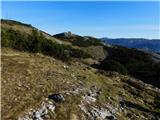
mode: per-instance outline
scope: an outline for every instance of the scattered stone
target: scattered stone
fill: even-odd
[[[101,120],[107,120],[105,119],[110,120],[117,120],[117,119],[114,115],[114,114],[109,111],[112,111],[104,107],[97,108],[99,107],[94,107],[90,106],[90,108],[88,108],[83,105],[79,107],[81,108],[81,109],[86,115],[87,113],[87,115],[89,119],[90,120],[98,120],[96,119]]]
[[[22,84],[19,80],[18,85],[18,87],[22,87]]]
[[[28,75],[31,75],[32,73],[30,69],[28,69],[26,70]]]
[[[118,111],[118,107],[114,107],[111,103],[108,103],[104,106],[111,112],[109,113],[114,114]]]
[[[6,81],[5,79],[3,82],[4,84],[8,82]]]
[[[82,90],[82,89],[77,87],[76,90],[74,87],[72,93],[77,94],[79,94]]]
[[[84,97],[83,95],[83,98],[85,102],[90,104],[91,102],[95,102],[97,98],[100,94],[100,90],[97,89],[96,86],[92,86],[90,89],[89,91],[88,89],[88,95],[87,93]]]
[[[47,104],[47,108],[51,111],[54,112],[55,108],[55,107],[52,102],[49,101],[48,106]]]
[[[100,119],[106,119],[104,118],[108,117],[113,115],[106,109],[104,108],[96,109],[98,108],[93,108],[92,113],[93,111],[95,115]]]
[[[34,110],[32,110],[32,109],[23,116],[18,118],[18,120],[44,120],[44,117],[45,119],[48,115],[48,111],[51,110],[49,111],[54,112],[55,108],[55,105],[50,101],[45,101],[47,102],[43,102],[40,106],[40,107]]]
[[[82,111],[88,116],[89,120],[107,120],[105,119],[112,120],[117,120],[115,116],[117,109],[112,106],[113,105],[107,104],[103,107],[93,107],[91,103],[96,101],[97,97],[99,96],[101,92],[100,91],[102,90],[97,89],[97,87],[96,86],[92,86],[88,91],[88,95],[87,93],[84,97],[83,95],[83,100],[82,100],[80,105],[79,106]]]
[[[95,102],[96,100],[96,98],[91,96],[89,96],[87,95],[82,98],[88,103]]]
[[[42,105],[37,111],[33,112],[33,117],[32,115],[33,120],[43,120],[43,118],[46,118],[44,117],[48,114],[48,110],[52,110],[53,112],[53,108],[54,108],[56,107],[52,105],[47,103],[48,104],[44,103]]]
[[[16,101],[19,99],[17,98],[13,99]]]
[[[63,67],[64,69],[68,69],[70,67],[65,65]]]

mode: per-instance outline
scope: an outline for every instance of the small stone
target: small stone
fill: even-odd
[[[65,65],[63,67],[64,69],[68,69],[70,67]]]
[[[114,116],[107,116],[106,118],[109,120],[115,120]]]
[[[65,100],[62,94],[51,94],[53,95],[49,95],[48,98],[54,100],[56,102],[61,102],[65,101]]]
[[[53,112],[54,112],[55,108],[55,106],[51,104],[47,105],[47,108]]]
[[[6,83],[6,80],[4,80],[3,83]]]

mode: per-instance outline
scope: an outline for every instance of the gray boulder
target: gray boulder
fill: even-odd
[[[53,95],[49,95],[48,98],[56,102],[61,102],[65,101],[65,99],[62,94],[51,94]]]

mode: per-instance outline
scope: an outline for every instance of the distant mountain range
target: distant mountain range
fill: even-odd
[[[108,38],[100,38],[106,43],[116,45],[127,46],[125,47],[134,48],[141,49],[149,51],[158,52],[159,54],[160,50],[160,39],[151,39],[135,38],[118,38],[114,39]]]

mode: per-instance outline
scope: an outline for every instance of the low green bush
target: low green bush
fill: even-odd
[[[77,39],[72,41],[72,44],[78,46],[83,47],[87,47],[93,45],[93,46],[102,45],[102,42],[99,40],[95,38],[88,37],[88,39],[83,39],[85,38],[81,37]]]
[[[124,65],[123,65],[118,62],[114,60],[106,60],[105,62],[104,60],[102,64],[101,62],[101,68],[103,68],[105,70],[109,70],[118,72],[122,74],[127,74],[128,72]]]
[[[50,40],[51,39],[47,39],[42,35],[43,34],[37,31],[38,30],[33,30],[31,35],[23,33],[10,29],[2,29],[2,47],[9,47],[23,51],[27,51],[35,53],[39,52],[53,57],[56,57],[64,61],[67,61],[71,59],[71,57],[79,58],[83,58],[90,57],[90,55],[81,50],[72,48],[71,46],[62,44],[59,44]]]
[[[139,51],[135,49],[130,49],[125,47],[119,46],[116,46],[112,47],[104,47],[109,54],[110,55],[106,57],[106,59],[101,62],[100,67],[101,68],[105,70],[111,70],[116,71],[120,73],[124,73],[120,71],[122,70],[123,72],[123,67],[125,72],[125,68],[128,72],[127,73],[139,79],[140,79],[146,83],[147,83],[151,84],[160,88],[160,83],[159,85],[160,79],[160,63],[156,63],[152,60],[150,55],[145,53],[146,52]]]

